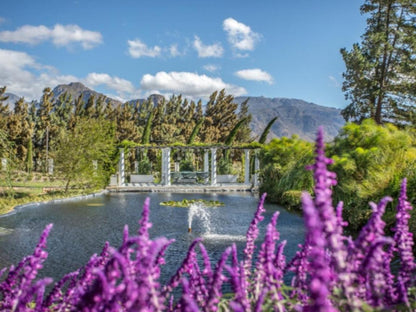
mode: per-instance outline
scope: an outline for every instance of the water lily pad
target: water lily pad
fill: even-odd
[[[188,208],[193,204],[200,204],[206,207],[215,207],[224,206],[224,203],[219,201],[212,200],[194,199],[184,199],[181,201],[169,201],[161,202],[160,205],[166,206],[179,207]]]

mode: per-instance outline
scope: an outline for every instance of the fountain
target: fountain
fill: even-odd
[[[204,234],[210,234],[212,229],[211,228],[210,218],[209,215],[210,215],[209,210],[214,208],[213,207],[207,208],[203,203],[199,202],[198,203],[194,203],[189,206],[188,213],[188,232],[191,233],[192,231],[192,224],[193,218],[197,216],[201,221],[203,226]]]
[[[244,233],[234,234],[228,232],[225,234],[218,233],[218,229],[214,227],[213,217],[211,212],[218,207],[216,206],[207,206],[202,202],[198,202],[190,205],[188,211],[188,233],[192,233],[192,224],[196,217],[200,222],[200,228],[203,232],[199,234],[205,240],[228,241],[245,241],[246,237],[245,237]],[[216,220],[215,225],[220,220]],[[244,226],[244,232],[246,229]]]

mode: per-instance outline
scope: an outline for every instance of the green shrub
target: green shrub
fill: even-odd
[[[289,138],[284,137],[280,139],[274,138],[269,144],[265,145],[260,154],[261,164],[262,162],[260,175],[261,179],[260,192],[267,192],[269,201],[275,202],[284,205],[289,204],[293,207],[298,206],[299,202],[296,203],[295,197],[290,197],[293,195],[304,190],[311,191],[313,184],[312,173],[305,170],[305,166],[313,162],[312,144],[300,139],[296,135]]]

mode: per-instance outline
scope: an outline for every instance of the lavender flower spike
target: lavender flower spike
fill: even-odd
[[[401,191],[397,207],[397,214],[396,216],[397,220],[395,229],[394,239],[397,245],[397,250],[400,257],[401,264],[399,269],[398,278],[399,290],[398,288],[399,301],[408,304],[407,293],[407,289],[410,285],[412,275],[415,271],[416,266],[412,250],[413,244],[413,235],[409,230],[408,221],[410,217],[409,211],[412,210],[412,205],[408,202],[406,193],[407,189],[407,179],[403,179],[401,187]]]
[[[305,224],[307,231],[307,240],[309,241],[311,248],[310,254],[311,260],[309,269],[310,277],[309,291],[311,300],[305,311],[333,312],[336,311],[329,299],[330,292],[328,287],[331,277],[331,271],[325,253],[326,241],[324,235],[324,226],[319,216],[319,212],[314,205],[313,201],[308,193],[303,193],[302,198],[302,203],[304,214]]]
[[[255,241],[259,233],[259,230],[257,226],[258,223],[263,220],[262,214],[265,210],[264,207],[264,203],[267,193],[264,193],[261,197],[254,217],[250,225],[246,235],[246,246],[244,250],[245,258],[244,262],[245,274],[249,277],[251,272],[252,262],[253,253],[255,248]]]

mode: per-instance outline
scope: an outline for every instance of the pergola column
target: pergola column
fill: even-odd
[[[209,172],[209,150],[205,149],[204,151],[204,155],[203,170],[205,172]]]
[[[118,182],[119,186],[123,186],[125,183],[125,155],[123,147],[118,150],[120,151],[119,166],[119,180]]]
[[[216,185],[217,181],[217,172],[216,155],[217,149],[215,148],[211,148],[211,185]]]
[[[171,185],[170,168],[170,153],[171,149],[169,148],[163,148],[162,151],[162,171],[161,175],[162,179],[161,178],[162,185],[166,185],[167,186]]]
[[[244,151],[245,157],[245,167],[244,171],[245,175],[244,182],[245,184],[249,184],[250,182],[250,151],[249,149],[245,149]]]
[[[255,154],[254,167],[254,171],[255,169],[254,176],[254,185],[255,187],[259,186],[259,174],[260,164],[257,152],[257,150]]]

